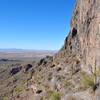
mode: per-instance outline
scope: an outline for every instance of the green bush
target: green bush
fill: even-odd
[[[43,86],[47,89],[51,88],[49,87],[51,86],[47,83],[43,83],[42,86]]]
[[[75,57],[77,55],[73,53],[70,53],[66,56],[71,57]]]
[[[19,92],[23,92],[22,91],[27,89],[27,86],[23,85],[23,86],[16,88],[15,87],[15,91],[19,93]]]
[[[60,94],[58,93],[53,93],[51,97],[51,100],[60,100]]]
[[[100,76],[100,69],[99,69],[93,74],[97,74],[95,75]]]
[[[50,72],[47,77],[47,78],[49,82],[52,78],[52,72]]]
[[[83,79],[81,81],[83,87],[86,88],[92,87],[95,83],[94,82],[94,76],[84,75],[83,74]]]
[[[56,75],[57,80],[60,80],[65,78],[63,75],[59,74]]]
[[[53,91],[48,91],[48,98],[51,100],[60,100],[61,98],[61,94],[59,93],[57,93]]]
[[[73,88],[73,85],[70,81],[66,80],[64,82],[64,86],[67,87],[71,87],[72,86]]]

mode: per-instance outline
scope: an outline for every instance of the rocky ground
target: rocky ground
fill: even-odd
[[[80,62],[78,58],[74,55],[71,54],[66,57],[66,58],[54,60],[52,56],[48,56],[42,59],[38,62],[34,62],[30,64],[20,65],[13,65],[13,66],[9,68],[9,73],[7,74],[6,72],[6,77],[1,74],[2,79],[5,80],[2,84],[1,82],[0,96],[1,94],[1,100],[96,100],[94,99],[100,97],[99,91],[99,85],[95,92],[93,91],[93,87],[92,80],[89,80],[84,78],[85,76],[89,77],[90,75],[83,71],[82,70],[80,66]],[[3,79],[4,76],[5,79]],[[97,100],[99,100],[99,99],[95,99]]]
[[[22,51],[4,51],[0,51],[0,100],[11,100],[15,98],[19,93],[28,88],[28,82],[32,77],[33,73],[34,73],[37,66],[37,63],[39,60],[47,55],[51,55],[55,54],[51,51],[52,52],[47,51],[41,52],[37,51],[37,54],[35,50],[35,54],[31,54],[34,52],[32,52],[28,55],[28,50],[26,53],[24,50],[22,54],[21,53]],[[13,55],[17,55],[16,54],[16,52],[19,52],[17,53],[19,56],[20,54],[20,57],[16,56]],[[26,54],[27,56],[24,57],[23,54]],[[31,57],[29,56],[32,55]],[[39,55],[40,53],[40,57]],[[28,59],[32,59],[30,60]],[[8,53],[9,52],[11,53]],[[6,56],[3,56],[4,55]],[[33,59],[33,62],[32,60]]]

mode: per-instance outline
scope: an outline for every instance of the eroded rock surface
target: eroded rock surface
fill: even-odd
[[[71,28],[70,32],[68,36],[65,40],[64,46],[63,47],[55,57],[56,58],[62,57],[66,57],[64,56],[69,54],[67,53],[72,53],[76,54],[81,61],[81,66],[83,70],[88,71],[90,66],[94,67],[95,65],[95,60],[96,62],[96,66],[100,67],[100,0],[76,0],[76,4],[74,9],[74,13],[71,21]]]

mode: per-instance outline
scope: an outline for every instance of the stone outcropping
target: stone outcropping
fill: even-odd
[[[69,34],[68,37],[66,37],[64,45],[60,51],[55,55],[54,59],[59,58],[65,57],[68,53],[73,53],[77,55],[77,56],[81,61],[81,68],[86,71],[89,71],[91,66],[93,69],[95,65],[96,66],[99,68],[100,64],[100,0],[76,0],[76,4],[74,9],[74,13],[71,22],[71,29]]]

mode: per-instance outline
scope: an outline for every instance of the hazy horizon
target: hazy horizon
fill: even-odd
[[[58,50],[48,49],[34,49],[26,48],[28,49],[18,48],[0,48],[0,50],[23,50],[36,51],[58,51],[59,49]]]

